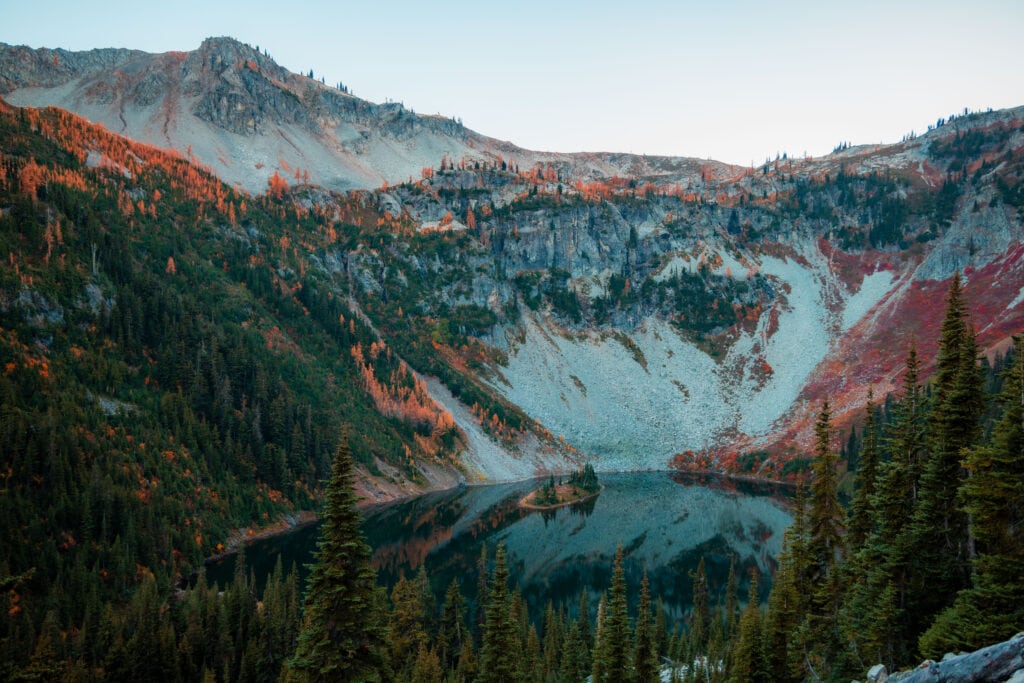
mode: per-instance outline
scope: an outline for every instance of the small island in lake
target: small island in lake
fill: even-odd
[[[558,484],[552,474],[547,482],[532,492],[520,501],[520,506],[528,509],[545,510],[581,502],[599,494],[603,488],[598,481],[596,473],[592,465],[586,464],[582,469],[570,475],[568,481],[564,483],[559,480]]]

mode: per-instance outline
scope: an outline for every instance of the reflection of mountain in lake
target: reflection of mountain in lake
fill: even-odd
[[[534,482],[468,488],[432,494],[366,512],[365,531],[374,550],[374,563],[382,583],[391,586],[402,572],[411,577],[424,562],[436,593],[442,594],[451,579],[458,577],[468,598],[475,597],[476,565],[484,542],[491,557],[498,542],[506,543],[513,576],[533,609],[541,608],[549,600],[575,602],[582,587],[588,587],[596,609],[598,594],[608,586],[612,560],[617,544],[621,543],[626,554],[627,579],[635,595],[643,568],[647,568],[654,592],[676,613],[685,612],[691,602],[690,573],[704,555],[712,589],[723,589],[731,557],[736,559],[741,578],[741,598],[750,568],[757,566],[762,575],[762,593],[767,595],[769,571],[781,549],[782,532],[791,519],[782,501],[769,490],[731,485],[707,486],[675,481],[663,473],[603,475],[604,492],[583,504],[542,513],[522,511],[516,503],[538,484]],[[281,555],[285,565],[309,563],[315,544],[315,526],[288,535],[256,543],[247,550],[247,561],[260,578]],[[211,579],[223,582],[231,578],[233,561],[210,569]]]

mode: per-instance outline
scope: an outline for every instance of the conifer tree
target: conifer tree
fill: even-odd
[[[392,668],[400,674],[414,664],[410,654],[427,645],[427,631],[424,625],[424,608],[421,590],[418,581],[408,581],[403,573],[391,591],[391,601],[393,606],[390,617],[388,641]]]
[[[814,478],[811,485],[811,498],[808,519],[808,552],[812,563],[811,578],[816,581],[826,581],[834,575],[843,545],[842,532],[843,513],[838,498],[838,474],[836,469],[837,455],[831,447],[831,416],[827,400],[822,407],[815,426],[815,455],[812,467]]]
[[[632,680],[638,683],[649,683],[659,680],[659,668],[656,636],[651,612],[652,604],[648,575],[645,568],[642,578],[641,585],[640,598],[636,620],[633,656]]]
[[[734,683],[753,683],[767,680],[767,670],[763,639],[763,619],[759,603],[758,576],[756,569],[751,571],[751,580],[747,605],[740,618],[736,642],[731,659],[732,663],[729,673],[729,680]]]
[[[594,666],[594,682],[621,683],[629,679],[629,653],[630,629],[628,612],[622,547],[619,545],[616,552],[606,609],[595,643]]]
[[[735,556],[730,557],[730,566],[726,584],[725,594],[724,623],[725,630],[724,635],[727,640],[732,638],[735,633],[738,622],[739,612],[738,589],[735,562]]]
[[[458,665],[458,659],[467,636],[465,624],[466,603],[460,589],[458,579],[456,578],[449,584],[442,607],[441,618],[438,633],[439,658],[443,669],[448,670],[456,669]]]
[[[343,433],[334,458],[314,565],[308,582],[303,623],[296,652],[290,663],[290,675],[297,680],[326,681],[343,679],[350,681],[377,681],[385,677],[385,629],[379,609],[375,573],[370,565],[371,552],[363,537],[353,486],[354,465],[348,443],[347,433]]]
[[[554,676],[559,669],[564,637],[563,633],[564,627],[560,613],[555,611],[553,604],[550,600],[545,610],[543,626],[544,640],[543,639],[544,675],[548,679]]]
[[[565,637],[558,675],[559,679],[565,681],[581,681],[586,677],[588,669],[586,648],[582,634],[581,623],[583,619],[576,619],[571,623]]]
[[[974,572],[973,585],[958,594],[953,605],[942,613],[920,639],[920,649],[925,656],[936,657],[947,651],[972,650],[1010,637],[1024,626],[1024,356],[1021,339],[1016,338],[1013,363],[1007,372],[1000,398],[1004,411],[994,430],[989,444],[971,449],[966,456],[965,466],[969,475],[960,490],[964,510],[968,513],[977,554],[973,562]]]
[[[512,609],[508,586],[509,575],[506,563],[506,553],[503,545],[499,544],[495,556],[495,565],[488,591],[488,603],[479,670],[477,680],[481,683],[501,683],[514,680],[518,669],[519,647],[518,626],[512,614]]]
[[[975,444],[980,434],[980,417],[984,411],[983,378],[978,363],[978,350],[968,317],[959,274],[953,278],[947,298],[947,308],[942,327],[934,384],[934,401],[929,423],[929,456],[921,474],[920,491],[911,522],[910,531],[914,549],[912,591],[908,608],[910,636],[914,637],[922,632],[940,610],[949,605],[958,591],[968,586],[970,546],[966,515],[957,505],[957,492],[964,479],[961,451]]]
[[[870,388],[865,408],[865,417],[862,440],[862,445],[856,477],[856,488],[850,508],[849,520],[847,526],[847,544],[852,557],[862,547],[872,526],[874,519],[872,500],[875,494],[879,462],[876,422],[876,408]]]
[[[764,621],[765,670],[768,680],[783,683],[797,678],[798,672],[792,671],[789,654],[791,637],[798,627],[802,616],[799,612],[799,600],[794,578],[792,562],[787,540],[784,539],[782,552],[779,558],[779,566],[774,577]]]
[[[807,516],[806,543],[805,549],[808,562],[804,583],[798,589],[810,592],[811,598],[798,640],[803,644],[806,660],[812,675],[825,675],[835,664],[835,656],[840,646],[838,629],[839,617],[839,602],[842,591],[839,568],[843,549],[842,524],[844,517],[838,498],[838,474],[836,469],[837,455],[831,447],[831,417],[828,402],[824,402],[815,426],[815,457],[812,466],[813,476],[810,506]]]
[[[843,630],[853,657],[863,663],[881,662],[890,668],[909,659],[912,639],[908,633],[906,624],[911,575],[910,561],[913,554],[909,527],[917,492],[926,439],[925,400],[919,384],[919,364],[916,348],[912,343],[907,356],[901,399],[894,409],[895,418],[885,438],[891,458],[879,466],[875,494],[870,501],[872,516],[871,530],[852,561],[852,584],[846,592],[843,608]]]
[[[691,642],[696,654],[705,648],[710,618],[710,596],[707,579],[705,560],[702,556],[695,571],[692,575],[692,582],[693,604],[689,622],[689,632]]]

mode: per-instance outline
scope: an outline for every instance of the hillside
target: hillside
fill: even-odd
[[[677,178],[695,174],[700,166],[724,175],[733,172],[728,165],[694,160],[615,154],[561,154],[534,152],[471,131],[453,119],[416,114],[399,103],[374,104],[308,77],[288,72],[263,52],[229,38],[209,38],[196,51],[155,54],[114,48],[75,52],[0,45],[0,96],[18,106],[56,106],[75,112],[135,140],[191,154],[229,184],[260,193],[275,171],[288,178],[336,190],[367,189],[420,177],[422,169],[434,167],[442,156],[487,161],[503,160],[524,168],[539,162],[554,164],[582,178],[607,178],[617,176]]]

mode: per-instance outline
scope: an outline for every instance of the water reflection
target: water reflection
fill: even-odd
[[[364,527],[374,551],[373,562],[382,583],[393,586],[402,572],[409,577],[425,565],[435,592],[441,595],[453,577],[459,579],[468,598],[475,598],[476,566],[484,544],[490,557],[498,543],[506,544],[511,573],[535,615],[549,601],[576,605],[581,590],[589,590],[592,609],[608,585],[616,545],[624,546],[626,578],[635,599],[643,570],[647,570],[654,594],[661,597],[670,613],[683,614],[692,602],[690,573],[704,556],[712,589],[724,588],[730,560],[737,561],[743,596],[750,568],[757,567],[762,576],[761,589],[765,596],[770,584],[768,578],[781,548],[782,532],[790,521],[783,493],[774,487],[733,481],[710,481],[660,473],[603,475],[604,492],[576,506],[541,512],[524,511],[516,503],[538,484],[534,482],[467,488],[427,495],[394,505],[368,510]],[[279,556],[286,565],[310,563],[315,544],[315,526],[285,536],[260,542],[247,549],[247,562],[259,577],[270,571]],[[211,569],[211,578],[226,582],[234,569],[232,560]]]

